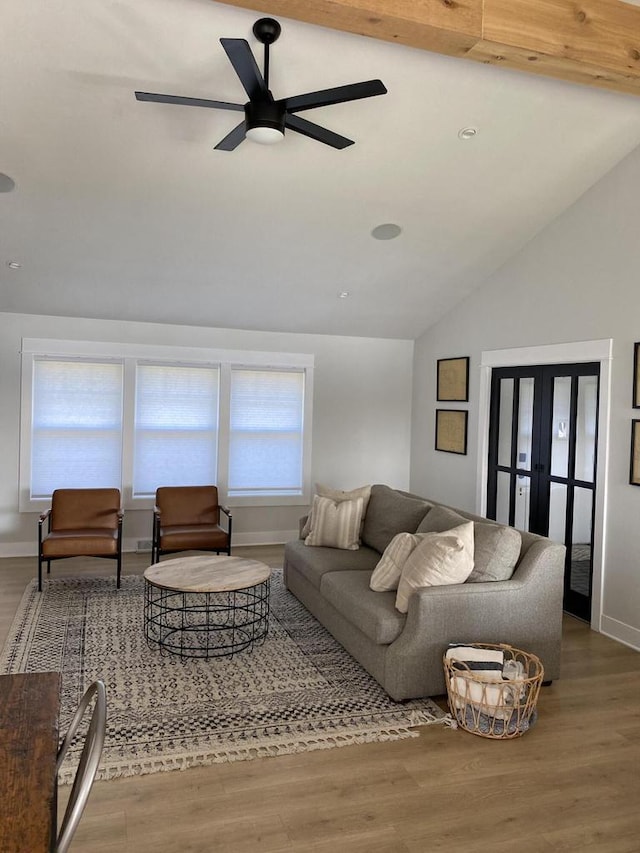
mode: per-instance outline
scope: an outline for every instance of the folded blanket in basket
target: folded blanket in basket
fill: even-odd
[[[466,664],[463,668],[475,672],[478,678],[485,680],[502,678],[504,663],[504,650],[490,649],[460,644],[450,644],[446,653],[446,658]],[[486,679],[482,674],[486,672]]]
[[[451,644],[447,650],[445,657],[452,662],[452,669],[460,671],[461,675],[452,675],[450,688],[455,707],[461,708],[469,703],[485,714],[503,719],[510,717],[519,692],[503,680],[505,664],[504,651],[495,649],[488,649],[460,644]],[[509,678],[513,677],[511,669],[508,665]]]

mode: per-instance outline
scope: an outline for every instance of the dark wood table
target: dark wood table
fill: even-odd
[[[58,746],[58,728],[60,673],[0,675],[0,852],[5,853],[51,853],[56,837],[57,782],[55,769]]]

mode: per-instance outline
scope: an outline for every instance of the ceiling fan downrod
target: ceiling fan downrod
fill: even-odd
[[[281,33],[281,25],[275,19],[269,18],[261,18],[253,24],[253,31],[255,38],[264,45],[264,69],[263,76],[267,88],[269,88],[269,48],[279,37]]]

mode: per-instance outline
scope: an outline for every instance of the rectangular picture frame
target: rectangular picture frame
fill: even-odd
[[[630,469],[629,482],[631,485],[640,486],[640,419],[633,419],[631,423],[631,437],[630,460]]]
[[[437,402],[469,402],[469,357],[457,357],[437,359]]]
[[[633,398],[632,407],[637,409],[640,408],[640,342],[636,342],[634,345],[634,355],[633,378]]]
[[[435,450],[462,455],[467,455],[468,410],[456,409],[436,409],[435,438]]]

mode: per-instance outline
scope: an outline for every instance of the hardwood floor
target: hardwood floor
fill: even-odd
[[[390,743],[368,744],[96,783],[71,849],[77,853],[254,853],[420,853],[445,850],[451,853],[543,853],[547,851],[583,851],[587,853],[640,853],[640,654],[591,631],[576,619],[564,617],[562,678],[541,692],[538,724],[522,738],[506,742],[487,740],[462,731],[435,727],[421,729],[419,738]],[[36,574],[36,558],[0,559],[0,644],[4,639],[27,581]],[[234,553],[281,566],[282,548],[234,548]],[[126,555],[124,573],[140,573],[148,564],[148,555]],[[86,571],[98,575],[116,575],[112,562],[91,560]],[[53,564],[53,576],[65,573],[64,563]],[[69,788],[60,788],[61,811]]]

